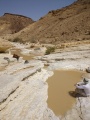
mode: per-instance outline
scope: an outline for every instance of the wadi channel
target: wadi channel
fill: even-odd
[[[90,44],[84,44],[67,47],[63,49],[57,49],[54,53],[47,55],[43,54],[44,48],[40,49],[26,49],[29,47],[26,45],[13,43],[14,47],[14,48],[10,49],[9,52],[0,54],[0,65],[1,63],[0,70],[0,120],[54,120],[89,120],[90,118],[90,103],[89,105],[90,98],[88,97],[82,97],[74,98],[70,96],[69,92],[74,90],[75,89],[74,84],[79,81],[81,81],[84,76],[90,79],[90,73],[85,72],[86,68],[90,66]],[[19,61],[12,57],[13,52],[17,53],[18,48],[19,50],[18,54],[21,55]],[[7,57],[11,60],[9,62],[2,58]],[[28,59],[28,63],[24,63],[26,59]],[[42,56],[38,54],[42,52]]]

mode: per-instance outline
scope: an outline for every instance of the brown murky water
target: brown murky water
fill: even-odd
[[[30,60],[34,58],[34,55],[26,55],[22,54],[20,49],[13,49],[15,50],[11,50],[11,54],[16,54],[20,56],[21,58],[22,56],[24,60]]]
[[[53,110],[53,111],[57,116],[59,115],[63,115],[70,109],[71,109],[76,100],[75,98],[69,95],[70,90],[71,91],[74,91],[75,89],[75,88],[74,84],[80,81],[81,80],[81,76],[82,76],[84,72],[72,70],[56,70],[55,72],[54,70],[54,75],[50,77],[47,81],[49,87],[48,88],[48,97],[47,104],[48,102],[48,107]]]

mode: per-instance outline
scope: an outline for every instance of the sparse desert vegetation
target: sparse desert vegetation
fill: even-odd
[[[45,53],[45,55],[47,55],[51,53],[55,52],[55,47],[47,47],[47,49]]]

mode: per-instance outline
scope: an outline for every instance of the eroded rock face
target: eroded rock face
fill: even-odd
[[[20,66],[16,67],[11,71],[11,68],[15,66],[12,66],[5,71],[7,72],[1,72],[2,75],[5,80],[2,83],[2,76],[0,80],[1,84],[0,89],[0,93],[2,97],[0,99],[1,104],[0,107],[0,118],[1,120],[5,119],[9,120],[11,119],[18,120],[16,119],[21,120],[19,119],[26,120],[32,119],[31,120],[41,119],[41,120],[43,119],[43,114],[46,114],[43,112],[47,111],[47,105],[46,101],[48,96],[47,95],[47,89],[48,87],[45,81],[51,74],[52,76],[52,72],[48,72],[45,70],[40,68],[44,67],[40,61],[33,61],[33,64],[32,62],[27,65],[20,68]],[[57,118],[54,114],[53,112],[50,112],[51,116],[53,116],[56,118]],[[46,120],[46,116],[48,119],[47,113],[44,117]],[[30,64],[31,66],[33,65],[34,67],[30,69]],[[6,73],[6,76],[3,75]],[[7,75],[7,79],[6,77]],[[52,110],[48,110],[50,111]],[[16,70],[17,69],[19,70]],[[32,75],[33,74],[35,75]]]

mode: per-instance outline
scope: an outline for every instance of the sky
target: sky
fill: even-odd
[[[76,1],[77,0],[0,0],[0,16],[3,16],[4,13],[9,13],[22,15],[30,18],[34,20],[35,21],[39,20],[41,17],[45,16],[48,12],[52,10],[56,10],[69,5]]]

